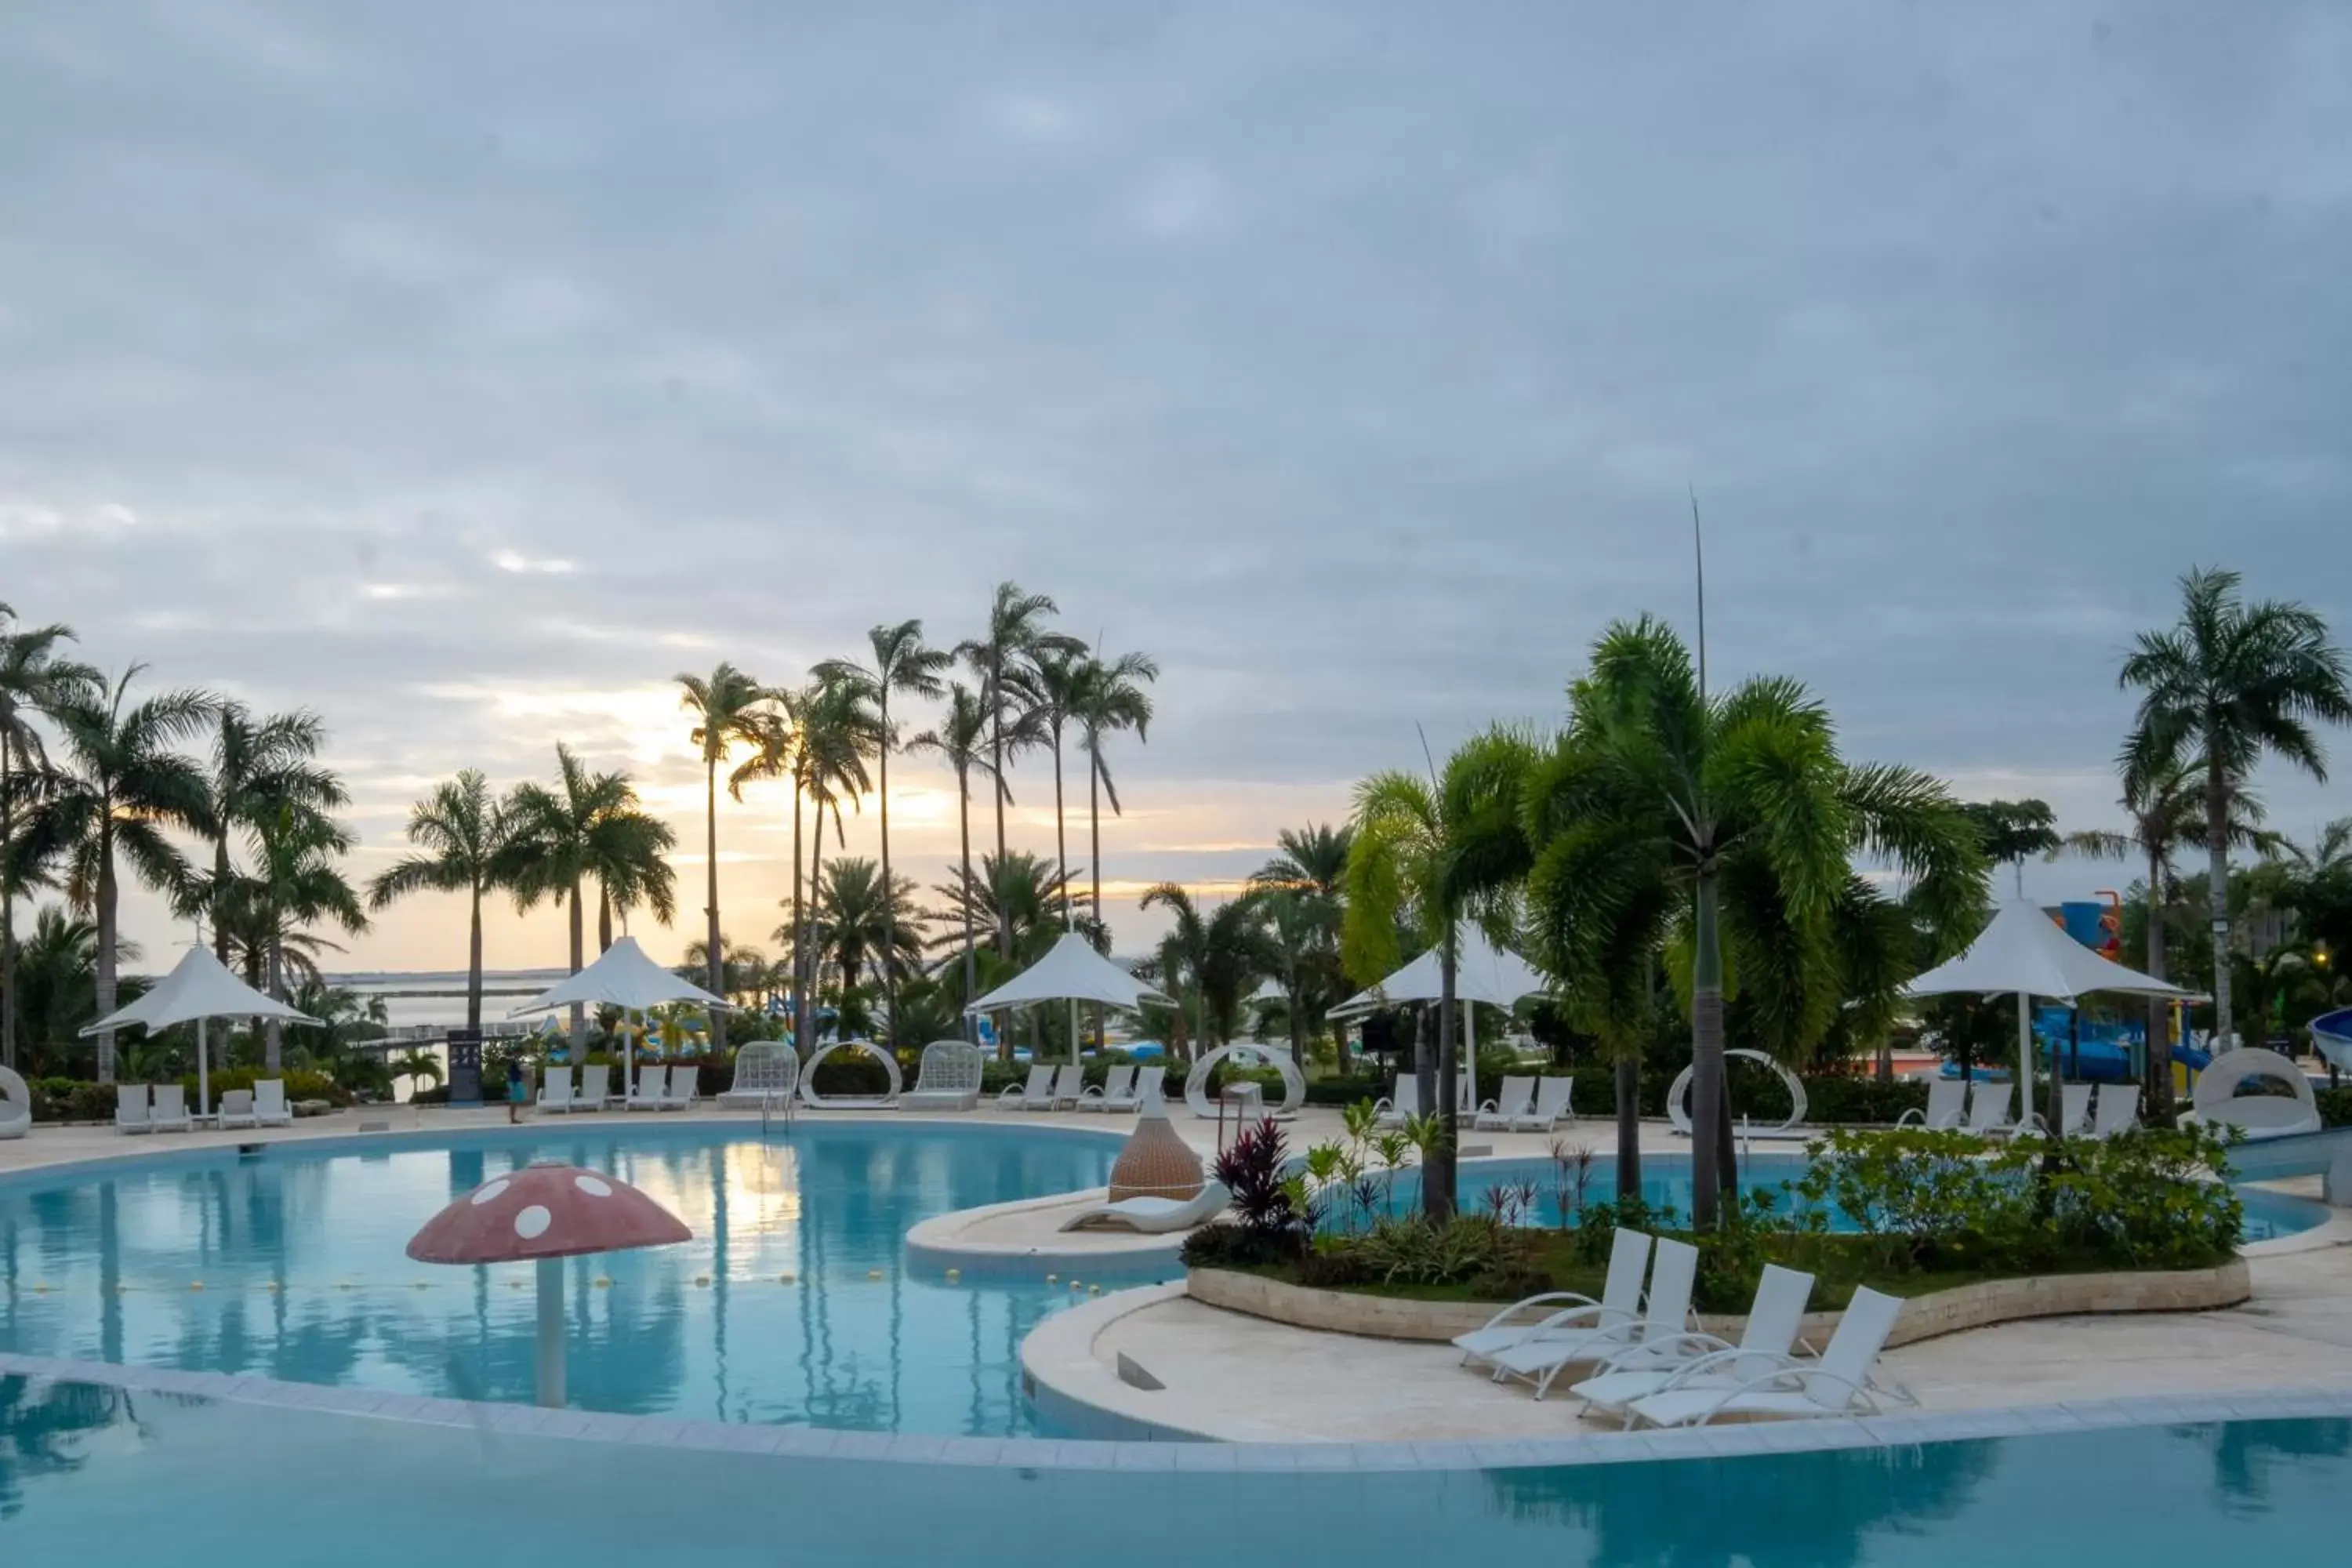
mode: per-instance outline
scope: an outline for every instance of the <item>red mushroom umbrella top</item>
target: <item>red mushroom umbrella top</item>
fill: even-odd
[[[539,1259],[670,1244],[691,1239],[689,1228],[647,1195],[611,1175],[558,1163],[541,1163],[494,1179],[451,1203],[416,1233],[405,1248],[409,1258],[430,1263],[474,1264]]]

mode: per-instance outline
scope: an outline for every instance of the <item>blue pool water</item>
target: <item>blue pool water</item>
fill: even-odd
[[[598,1568],[692,1563],[697,1568],[1056,1564],[1108,1554],[1125,1568],[1188,1568],[1224,1552],[1264,1561],[1369,1568],[1461,1562],[1619,1568],[2078,1568],[2090,1562],[2174,1568],[2246,1563],[2285,1568],[2342,1561],[2342,1498],[2352,1484],[2352,1421],[2318,1419],[2134,1428],[1903,1447],[1548,1468],[1197,1472],[813,1459],[525,1436],[0,1377],[0,1562],[408,1568],[543,1563]]]
[[[1564,1180],[1553,1160],[1538,1158],[1464,1160],[1459,1169],[1459,1193],[1465,1206],[1484,1206],[1490,1188],[1533,1185],[1536,1202],[1529,1222],[1548,1226],[1559,1224]],[[2252,1242],[2294,1234],[2326,1222],[2331,1214],[2325,1205],[2252,1186],[2237,1188],[2244,1211],[2243,1239]],[[1687,1155],[1643,1156],[1643,1198],[1650,1205],[1668,1205],[1685,1216],[1690,1213],[1693,1185]],[[1742,1159],[1738,1167],[1744,1188],[1768,1193],[1784,1207],[1792,1201],[1782,1186],[1802,1175],[1806,1161],[1795,1153],[1759,1152]],[[1613,1161],[1605,1157],[1593,1163],[1583,1194],[1586,1201],[1609,1201],[1616,1195]],[[1397,1212],[1409,1212],[1418,1200],[1418,1174],[1409,1170],[1398,1173],[1393,1205]],[[1843,1215],[1832,1215],[1832,1228],[1852,1228]]]
[[[614,1171],[674,1210],[695,1234],[688,1245],[570,1261],[569,1395],[573,1406],[618,1413],[941,1435],[1001,1436],[1026,1431],[1030,1419],[1018,1383],[1018,1345],[1035,1322],[1073,1300],[1066,1283],[994,1275],[954,1280],[907,1263],[902,1237],[919,1220],[954,1209],[1102,1184],[1119,1140],[1005,1127],[803,1122],[788,1133],[736,1126],[584,1127],[356,1152],[179,1155],[0,1184],[0,1351],[523,1404],[533,1397],[531,1267],[435,1268],[404,1258],[406,1239],[449,1199],[539,1156]]]

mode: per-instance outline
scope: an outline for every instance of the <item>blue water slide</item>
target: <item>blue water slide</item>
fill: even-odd
[[[2352,1008],[2344,1008],[2328,1013],[2312,1020],[2308,1026],[2315,1051],[2333,1067],[2341,1071],[2352,1071]]]

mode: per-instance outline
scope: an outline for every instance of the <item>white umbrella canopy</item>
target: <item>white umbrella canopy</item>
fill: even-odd
[[[246,984],[219,962],[209,948],[201,943],[192,946],[172,972],[138,998],[80,1031],[83,1037],[138,1024],[152,1030],[181,1023],[215,1017],[257,1017],[307,1024],[321,1023],[282,1002]]]
[[[655,963],[630,936],[624,936],[578,973],[564,978],[531,1002],[510,1011],[509,1017],[563,1008],[576,1003],[589,1006],[610,1005],[637,1012],[682,1000],[728,1009],[732,1005]]]
[[[2021,1118],[2033,1111],[2031,999],[2039,995],[2070,1003],[2085,994],[2105,990],[2183,998],[2190,994],[2181,988],[2105,960],[2071,937],[2032,900],[2018,897],[2001,904],[1990,925],[1963,953],[1917,976],[1905,989],[1908,995],[2016,994]]]
[[[1545,979],[1515,952],[1494,946],[1474,924],[1462,931],[1456,966],[1455,999],[1510,1008],[1521,998],[1548,989]],[[1352,1019],[1400,1003],[1434,1001],[1442,999],[1441,955],[1433,947],[1373,986],[1330,1009],[1330,1017]]]
[[[1043,959],[964,1009],[968,1015],[1056,1000],[1087,1001],[1131,1009],[1146,1002],[1174,1006],[1173,1000],[1096,951],[1083,935],[1067,931]]]

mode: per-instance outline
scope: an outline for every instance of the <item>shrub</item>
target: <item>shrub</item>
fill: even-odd
[[[325,1075],[313,1071],[289,1069],[272,1072],[265,1068],[238,1067],[224,1068],[209,1075],[209,1088],[215,1108],[222,1094],[234,1089],[250,1090],[257,1080],[276,1078],[283,1080],[289,1104],[303,1100],[324,1100],[339,1108],[350,1106],[353,1096]],[[194,1105],[198,1090],[197,1079],[194,1074],[184,1077],[181,1081],[191,1107]]]
[[[2317,1090],[2315,1097],[2324,1125],[2330,1128],[2352,1125],[2352,1085]]]

